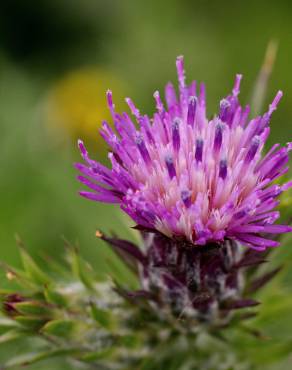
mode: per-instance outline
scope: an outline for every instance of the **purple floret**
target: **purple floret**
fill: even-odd
[[[178,74],[179,88],[178,95],[171,83],[167,84],[165,91],[166,108],[161,100],[159,92],[154,93],[157,111],[151,118],[140,113],[130,98],[126,100],[135,121],[126,113],[118,114],[115,110],[111,91],[106,93],[115,128],[115,132],[105,121],[100,134],[111,148],[109,156],[112,166],[111,170],[90,158],[81,140],[79,146],[85,164],[76,164],[77,169],[83,174],[77,178],[89,188],[90,192],[82,190],[81,195],[95,201],[120,204],[121,208],[141,227],[157,231],[171,238],[183,238],[194,245],[205,245],[211,242],[222,242],[226,239],[235,239],[252,248],[259,250],[277,246],[278,242],[267,238],[267,234],[283,233],[292,231],[291,226],[281,225],[273,225],[279,217],[279,213],[273,209],[279,204],[277,197],[291,186],[292,182],[279,186],[272,182],[288,171],[288,153],[292,148],[292,143],[282,148],[275,144],[266,155],[262,154],[264,145],[270,133],[269,121],[282,96],[282,91],[278,92],[268,111],[262,116],[249,120],[249,107],[242,107],[237,100],[242,76],[237,74],[232,94],[221,100],[218,115],[209,121],[206,115],[205,85],[200,84],[198,94],[196,81],[186,86],[183,57],[178,57],[176,64]]]

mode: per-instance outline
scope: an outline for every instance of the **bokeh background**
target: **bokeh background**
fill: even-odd
[[[285,94],[279,108],[273,116],[271,141],[283,143],[291,139],[292,105],[292,3],[288,0],[225,1],[199,0],[73,0],[5,0],[0,3],[0,259],[15,265],[20,264],[14,234],[19,234],[33,255],[47,254],[61,256],[63,248],[62,237],[78,243],[82,253],[102,272],[106,271],[109,252],[95,238],[96,228],[108,231],[113,229],[123,236],[130,234],[123,219],[117,209],[81,199],[77,194],[79,188],[72,162],[80,160],[76,142],[80,136],[90,148],[93,156],[106,163],[107,151],[97,132],[102,119],[110,119],[106,109],[105,90],[112,88],[117,108],[124,109],[124,97],[130,95],[143,112],[154,112],[153,93],[156,89],[162,90],[167,80],[176,80],[175,59],[177,55],[184,54],[188,78],[207,82],[208,111],[210,116],[216,111],[220,99],[231,90],[235,73],[244,73],[241,101],[245,103],[249,99],[269,41],[274,38],[278,43],[278,52],[265,103],[266,108],[278,89],[282,89]]]

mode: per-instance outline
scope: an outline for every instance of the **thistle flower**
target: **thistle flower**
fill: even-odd
[[[107,92],[108,105],[116,128],[116,134],[107,122],[103,122],[101,135],[111,148],[109,157],[113,168],[109,169],[89,157],[83,143],[79,140],[79,147],[86,164],[76,164],[77,169],[83,174],[78,179],[93,191],[80,191],[82,196],[95,201],[120,204],[121,208],[142,228],[160,233],[174,240],[184,240],[195,246],[204,246],[211,243],[221,243],[227,240],[236,240],[245,245],[260,251],[277,246],[278,242],[268,238],[267,234],[285,233],[292,230],[290,226],[273,224],[279,217],[279,212],[274,210],[278,203],[277,197],[292,185],[292,181],[283,185],[273,184],[273,181],[288,171],[288,153],[292,148],[292,142],[281,148],[276,143],[266,155],[261,154],[270,132],[269,121],[282,96],[281,90],[277,93],[267,112],[262,116],[249,120],[249,106],[242,107],[238,100],[241,78],[238,74],[231,94],[220,101],[219,113],[209,120],[206,115],[205,85],[201,84],[197,93],[197,85],[194,80],[190,85],[185,84],[184,62],[182,57],[178,57],[176,62],[179,86],[178,96],[172,84],[168,83],[165,89],[166,109],[157,90],[154,94],[157,112],[151,117],[141,114],[129,97],[126,101],[136,121],[138,128],[127,113],[118,114],[113,103],[111,90]]]

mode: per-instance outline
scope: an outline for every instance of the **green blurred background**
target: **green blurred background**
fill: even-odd
[[[247,102],[263,59],[268,42],[274,38],[280,45],[269,87],[265,108],[279,88],[285,93],[279,108],[273,116],[271,141],[283,143],[291,139],[292,102],[292,1],[259,1],[163,0],[74,0],[3,0],[0,4],[0,165],[1,170],[0,193],[0,259],[16,265],[19,261],[14,235],[18,233],[34,255],[48,254],[61,255],[63,249],[62,236],[80,244],[81,251],[101,271],[106,271],[107,255],[106,248],[97,241],[94,235],[97,228],[108,231],[113,229],[125,237],[129,232],[117,209],[81,199],[77,194],[79,187],[72,162],[79,160],[76,141],[79,136],[88,144],[94,157],[106,162],[106,149],[97,134],[101,119],[109,119],[105,106],[105,91],[111,87],[118,107],[124,108],[123,97],[130,95],[142,111],[150,113],[154,111],[153,92],[157,89],[162,90],[167,80],[176,80],[175,57],[183,53],[186,62],[187,78],[207,82],[208,114],[214,113],[221,98],[231,90],[235,73],[244,73],[241,102]]]

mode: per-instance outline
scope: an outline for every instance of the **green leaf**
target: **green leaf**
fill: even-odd
[[[50,316],[52,312],[50,308],[44,304],[41,303],[36,301],[25,301],[27,302],[23,302],[15,303],[14,305],[15,309],[20,313],[25,315],[44,316]]]
[[[66,240],[66,245],[68,249],[69,253],[69,257],[71,262],[72,270],[73,274],[83,283],[85,287],[92,291],[96,291],[95,290],[94,284],[95,282],[92,276],[93,271],[90,265],[85,261],[82,258],[79,254],[77,247],[73,246],[68,242]]]
[[[0,344],[1,344],[14,340],[18,339],[27,335],[28,334],[19,330],[17,330],[13,329],[15,330],[10,330],[5,333],[1,335],[0,336]]]
[[[77,325],[76,321],[65,319],[66,320],[59,319],[57,320],[53,320],[49,322],[45,325],[44,326],[41,331],[46,334],[51,335],[58,337],[62,337],[66,338],[70,337],[75,330]]]
[[[110,347],[112,348],[107,348],[107,349],[94,352],[91,352],[87,353],[80,358],[83,361],[90,362],[98,360],[103,360],[103,359],[111,357],[115,350],[115,348],[114,348]]]
[[[32,258],[25,249],[21,243],[19,241],[20,253],[24,268],[29,277],[31,278],[33,282],[39,285],[44,285],[49,284],[50,280],[50,277],[41,270],[41,269]]]
[[[157,360],[152,358],[153,357],[146,357],[141,365],[139,369],[144,370],[149,370],[160,369],[157,366]]]
[[[119,338],[119,343],[124,346],[131,349],[137,348],[140,343],[139,338],[138,339],[137,335],[127,334],[129,335],[124,335]]]
[[[16,322],[14,322],[16,321],[9,318],[4,317],[0,317],[0,328],[11,328],[20,327],[20,325]]]
[[[118,259],[116,255],[115,256],[113,252],[110,252],[113,254],[109,257],[105,258],[105,262],[107,266],[107,268],[110,272],[112,277],[114,277],[114,279],[119,281],[120,283],[129,287],[132,289],[138,289],[136,288],[140,285],[137,284],[137,279],[134,275],[126,266],[122,261]]]
[[[50,286],[45,286],[44,292],[45,298],[48,303],[54,304],[60,307],[66,308],[68,305],[68,303],[65,297],[56,291],[53,287],[54,286],[48,285]]]
[[[25,272],[17,269],[5,264],[6,263],[1,262],[2,267],[3,267],[6,272],[6,277],[10,282],[14,282],[21,287],[27,289],[31,289],[35,288],[35,284],[31,281]],[[5,295],[5,291],[7,292],[7,290],[2,290],[1,291],[1,295]],[[8,291],[9,293],[7,294],[11,294],[11,290]]]
[[[57,356],[76,355],[81,351],[77,348],[68,348],[62,349],[56,349],[52,350],[44,351],[29,353],[15,357],[14,357],[3,365],[0,370],[4,370],[16,367],[22,367],[34,364],[42,360],[52,358]]]
[[[34,331],[38,331],[45,323],[48,320],[42,319],[44,318],[32,317],[16,316],[14,319],[20,324],[22,325],[24,329],[34,332]]]
[[[97,321],[100,325],[109,330],[112,330],[114,326],[114,322],[111,313],[98,307],[93,303],[91,305],[91,309],[92,317],[93,317],[95,321]]]

